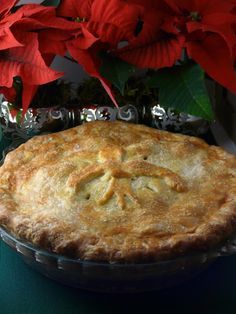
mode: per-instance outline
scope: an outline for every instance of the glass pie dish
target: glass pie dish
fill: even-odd
[[[23,260],[32,268],[44,275],[63,284],[82,289],[99,292],[112,293],[131,293],[158,290],[170,287],[185,282],[203,271],[218,258],[236,253],[236,234],[232,237],[217,247],[207,251],[192,252],[172,259],[146,263],[112,263],[98,262],[69,258],[49,252],[17,238],[0,226],[0,239],[16,251]],[[15,142],[3,152],[3,161],[7,153],[20,145],[23,141]]]
[[[141,292],[164,289],[184,282],[194,277],[203,271],[218,258],[236,253],[236,236],[230,239],[223,245],[211,251],[195,253],[168,260],[142,264],[121,264],[117,263],[111,264],[68,258],[51,253],[36,247],[26,242],[17,239],[2,228],[0,228],[0,237],[3,241],[17,252],[29,266],[45,276],[63,284],[73,287],[96,292],[115,293],[130,293]]]

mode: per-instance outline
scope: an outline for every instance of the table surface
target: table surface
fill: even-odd
[[[64,286],[49,279],[34,271],[26,265],[18,254],[0,240],[0,314],[87,314],[148,313],[155,311],[158,314],[166,313],[177,314],[197,314],[201,313],[214,314],[236,314],[236,256],[226,257],[221,257],[205,271],[190,281],[177,287],[166,290],[135,295],[109,295],[96,293],[92,293]],[[0,151],[4,148],[0,146]]]
[[[18,254],[1,241],[0,244],[0,314],[7,314],[77,314],[87,314],[148,313],[155,310],[155,313],[192,314],[206,313],[223,314],[236,314],[236,256],[226,257],[221,257],[204,272],[186,283],[174,288],[155,292],[132,295],[109,295],[96,293],[92,293],[64,286],[53,281],[32,270],[26,265]]]

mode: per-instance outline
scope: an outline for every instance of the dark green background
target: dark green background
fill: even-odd
[[[142,313],[170,313],[175,314],[179,313],[183,314],[208,313],[232,314],[236,313],[236,256],[226,257],[219,258],[209,269],[194,279],[178,287],[160,292],[155,292],[135,295],[117,296],[91,293],[66,287],[56,283],[31,270],[14,251],[1,242],[0,247],[0,314],[68,314],[73,313],[85,314]]]

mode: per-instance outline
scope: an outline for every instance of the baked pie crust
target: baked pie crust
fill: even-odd
[[[88,260],[115,262],[144,262],[176,257],[193,251],[206,250],[218,244],[236,231],[236,157],[227,153],[220,148],[208,145],[200,139],[152,129],[146,126],[129,124],[122,122],[112,122],[96,121],[58,133],[35,137],[8,154],[3,165],[0,169],[0,225],[18,238],[26,240],[40,247],[62,255]]]

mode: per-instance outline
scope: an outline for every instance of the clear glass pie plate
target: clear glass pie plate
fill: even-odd
[[[236,253],[236,234],[218,247],[208,251],[200,252],[196,252],[173,259],[154,262],[133,264],[129,263],[109,263],[86,261],[64,257],[44,250],[29,243],[16,238],[6,230],[0,226],[0,239],[17,252],[29,266],[47,277],[57,281],[65,285],[92,291],[110,293],[130,293],[141,292],[164,289],[184,282],[194,277],[203,271],[219,257],[231,255]],[[8,152],[13,150],[24,142],[22,140],[14,143],[3,152],[3,157],[0,164],[3,162]]]
[[[0,238],[20,255],[27,264],[37,271],[46,276],[63,284],[82,289],[99,292],[114,293],[140,292],[164,289],[181,283],[195,276],[204,270],[219,257],[230,255],[236,253],[236,237],[230,239],[223,245],[213,250],[205,252],[200,252],[183,256],[174,259],[142,264],[134,264],[104,263],[68,258],[51,253],[36,247],[26,242],[17,239],[2,228],[0,228]]]

